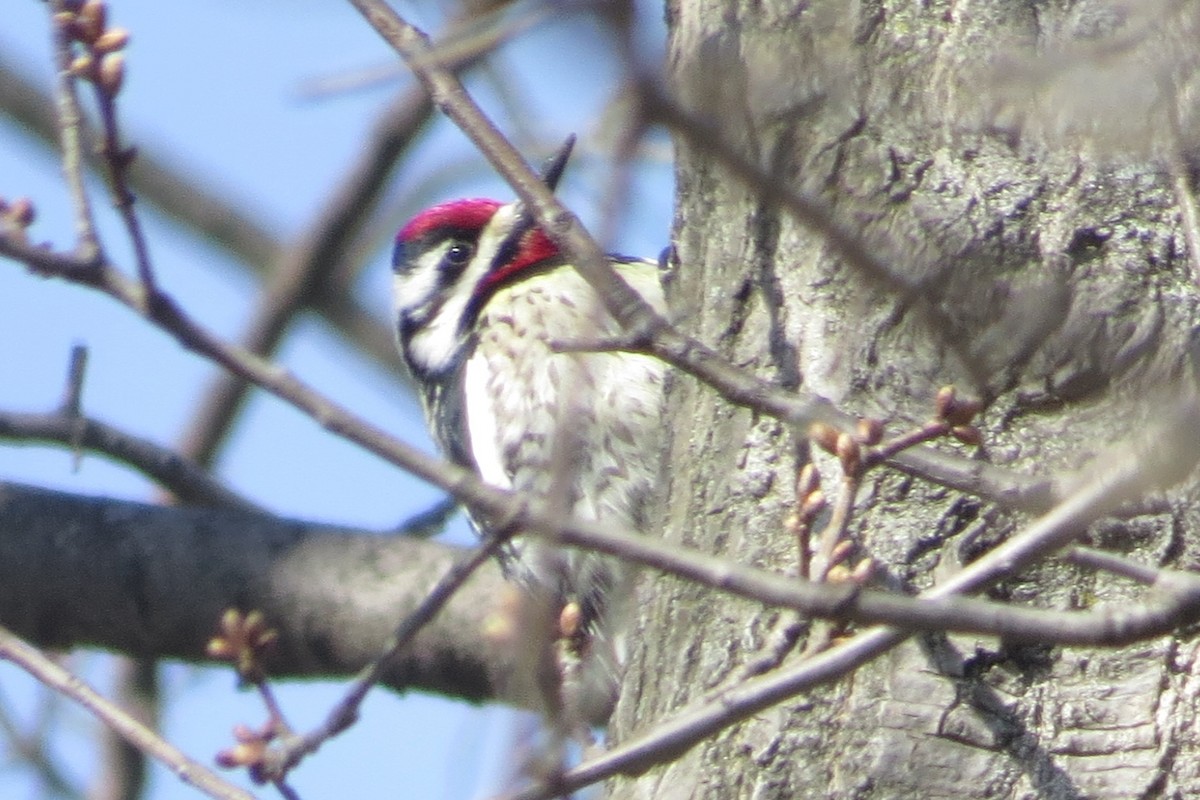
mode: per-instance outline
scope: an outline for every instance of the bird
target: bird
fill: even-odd
[[[557,511],[626,532],[646,533],[648,504],[661,483],[664,401],[668,372],[664,363],[648,355],[592,346],[619,339],[623,329],[597,293],[521,203],[471,197],[442,203],[416,214],[397,234],[392,265],[396,331],[401,355],[419,390],[428,427],[445,456],[494,486],[519,492]],[[528,595],[548,602],[559,647],[558,694],[559,708],[590,725],[604,719],[615,703],[624,657],[624,628],[631,614],[631,573],[613,557],[561,548],[518,532],[500,550],[502,572]],[[659,314],[667,315],[660,261],[612,255],[608,260],[617,273]],[[546,169],[545,181],[554,189],[570,151],[570,141]],[[484,537],[497,534],[486,519],[468,512],[475,528]]]

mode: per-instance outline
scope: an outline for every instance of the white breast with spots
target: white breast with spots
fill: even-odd
[[[627,532],[641,532],[645,527],[644,504],[659,480],[665,365],[649,356],[611,352],[555,352],[554,345],[583,345],[609,340],[621,331],[589,286],[572,268],[565,267],[521,281],[498,292],[484,307],[477,326],[478,342],[466,365],[463,383],[465,415],[471,450],[482,477],[494,485],[529,492],[559,510]],[[615,580],[610,567],[595,559],[559,558],[555,577],[539,574],[537,579],[561,582],[559,589],[587,604],[597,581],[606,586]],[[622,266],[622,275],[661,313],[665,306],[655,264],[639,263]],[[527,542],[516,544],[523,567],[544,572],[532,564]]]

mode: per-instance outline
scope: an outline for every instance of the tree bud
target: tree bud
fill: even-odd
[[[124,80],[125,70],[125,58],[123,53],[115,52],[104,56],[101,62],[98,81],[100,88],[110,96],[115,96],[120,90]]]

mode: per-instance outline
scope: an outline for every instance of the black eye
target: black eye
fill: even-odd
[[[444,258],[446,262],[452,265],[460,267],[465,266],[470,260],[474,253],[474,247],[469,243],[460,241],[456,241],[449,247]]]

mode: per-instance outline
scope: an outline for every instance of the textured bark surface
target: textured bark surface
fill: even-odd
[[[928,418],[935,389],[950,382],[987,399],[983,459],[1043,475],[1075,468],[1143,426],[1168,395],[1195,382],[1193,332],[1200,310],[1167,158],[1168,108],[1194,106],[1197,3],[1151,3],[1137,13],[1098,3],[802,3],[672,2],[670,72],[675,90],[691,110],[715,122],[744,155],[830,208],[923,300],[907,303],[878,279],[842,263],[815,234],[759,200],[704,152],[681,144],[677,150],[679,271],[673,301],[688,331],[761,376],[827,397],[846,410],[890,420],[892,429]],[[960,798],[1186,797],[1200,793],[1195,716],[1197,640],[1190,634],[1115,651],[1020,647],[972,637],[920,636],[838,683],[774,708],[689,751],[674,763],[611,785],[611,797],[789,797]],[[690,380],[679,380],[672,395],[671,483],[663,527],[666,537],[747,563],[794,567],[794,545],[783,530],[801,450],[781,425],[727,404]],[[676,581],[647,578],[642,629],[612,733],[621,740],[712,690],[762,645],[774,614]],[[917,591],[1021,526],[1021,516],[896,473],[872,472],[858,503],[853,533],[895,586]],[[1093,526],[1090,541],[1150,563],[1192,568],[1200,555],[1194,484],[1181,489],[1170,512]],[[1047,563],[1003,585],[993,596],[1047,607],[1076,608],[1138,594],[1125,582]],[[830,485],[837,480],[833,464],[817,459]]]
[[[201,661],[226,609],[259,610],[281,635],[266,664],[274,676],[315,678],[354,674],[377,656],[397,626],[464,552],[460,549],[409,537],[384,535],[231,510],[164,507],[73,495],[0,482],[0,624],[42,647],[96,646],[132,655]],[[382,683],[399,690],[423,689],[475,702],[498,700],[526,705],[536,689],[522,683],[508,650],[480,635],[506,595],[498,567],[490,562],[479,569],[388,670]]]

